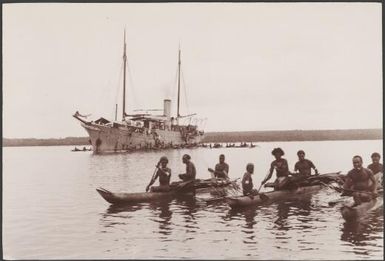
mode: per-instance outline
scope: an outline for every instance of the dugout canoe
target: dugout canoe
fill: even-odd
[[[348,221],[351,220],[358,220],[365,216],[368,213],[383,206],[383,190],[382,188],[378,190],[378,196],[370,201],[362,203],[354,207],[354,203],[348,204],[343,205],[340,210],[343,218]]]
[[[150,202],[160,200],[172,199],[178,195],[182,195],[175,191],[165,192],[146,192],[140,193],[142,192],[136,193],[114,193],[102,188],[97,188],[96,190],[102,197],[104,199],[111,204],[124,204],[135,203]],[[183,195],[191,196],[194,194],[190,193],[183,193]]]
[[[379,173],[374,174],[374,176],[377,182],[378,193],[378,197],[374,199],[369,202],[365,202],[360,204],[356,206],[355,207],[353,203],[343,205],[340,210],[341,212],[342,217],[346,220],[350,220],[359,219],[366,215],[367,213],[380,207],[383,206],[383,190],[382,185],[383,173],[381,172],[377,172]]]
[[[293,199],[300,198],[306,195],[316,193],[324,187],[323,185],[315,185],[311,186],[300,187],[296,189],[292,190],[284,190],[274,191],[263,193],[263,196],[256,195],[252,196],[228,197],[226,199],[226,203],[232,208],[240,208],[250,206],[256,206],[282,200]]]
[[[240,208],[248,206],[256,206],[271,203],[277,201],[292,199],[299,199],[306,195],[315,193],[325,187],[324,185],[320,184],[320,182],[324,183],[337,182],[341,182],[344,176],[339,173],[341,172],[334,172],[336,173],[331,173],[314,176],[312,176],[307,179],[309,183],[303,186],[301,186],[295,189],[273,191],[267,192],[262,194],[262,196],[258,195],[250,196],[226,197],[226,203],[232,208]]]
[[[382,196],[378,196],[378,197],[368,202],[365,202],[360,204],[356,206],[348,205],[344,205],[341,209],[341,213],[343,218],[348,221],[351,220],[356,220],[361,218],[365,216],[369,212],[379,208],[379,207],[383,206],[383,198]]]
[[[218,180],[214,182],[210,180],[197,180],[194,184],[194,191],[185,192],[181,192],[177,190],[172,190],[168,192],[150,192],[128,193],[121,192],[119,193],[115,193],[107,190],[103,188],[97,188],[96,190],[101,196],[104,199],[111,204],[130,204],[146,202],[150,202],[171,199],[175,198],[179,196],[193,196],[195,190],[195,193],[209,193],[213,192],[220,193],[226,193],[226,189],[230,189],[238,187],[235,181],[230,181]],[[173,182],[170,186],[175,186],[182,183],[180,182]]]

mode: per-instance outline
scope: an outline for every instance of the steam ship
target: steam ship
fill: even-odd
[[[171,99],[164,99],[163,106],[163,115],[158,115],[147,113],[131,114],[127,114],[125,110],[126,100],[126,69],[127,65],[126,46],[126,38],[124,35],[123,68],[123,88],[122,117],[121,121],[117,121],[117,116],[115,111],[115,120],[111,121],[102,117],[94,121],[86,121],[87,116],[83,116],[78,111],[72,116],[81,122],[81,126],[86,130],[89,136],[89,141],[92,146],[93,153],[120,152],[142,149],[153,149],[172,148],[189,147],[198,144],[204,136],[204,131],[198,129],[198,125],[183,125],[179,124],[181,118],[191,118],[197,114],[193,114],[182,116],[180,114],[180,85],[181,63],[181,49],[178,50],[178,76],[177,113],[176,117],[171,116]]]

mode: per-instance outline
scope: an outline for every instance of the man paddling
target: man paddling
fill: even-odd
[[[318,175],[318,171],[313,162],[307,159],[305,159],[305,153],[303,150],[299,150],[297,153],[298,159],[299,159],[297,163],[295,164],[294,171],[297,172],[293,177],[292,175],[291,181],[298,181],[306,179],[306,178],[311,176],[311,169],[314,169],[315,175]]]
[[[372,161],[372,163],[368,165],[368,169],[370,169],[373,173],[374,174],[380,173],[383,173],[383,164],[379,163],[381,156],[379,153],[375,152],[371,155]],[[381,185],[383,188],[383,178],[382,174],[378,178],[378,185]]]
[[[183,180],[184,181],[194,181],[196,176],[196,169],[193,163],[190,161],[191,159],[190,155],[186,154],[184,154],[182,158],[182,161],[185,165],[186,163],[186,173],[182,174],[179,174],[179,178]]]
[[[256,195],[257,193],[257,192],[253,187],[252,175],[254,171],[254,166],[252,163],[248,163],[246,167],[246,171],[243,177],[242,182],[243,195],[245,196],[252,195]]]
[[[354,198],[355,205],[359,205],[363,202],[368,202],[373,198],[377,196],[376,180],[375,179],[373,173],[370,169],[363,168],[362,165],[363,161],[361,156],[357,155],[353,157],[353,169],[348,172],[344,185],[344,189],[346,193],[352,192],[353,200]]]
[[[157,170],[156,174],[155,174],[146,188],[146,192],[148,192],[151,186],[153,185],[157,178],[159,178],[159,186],[155,186],[151,187],[151,192],[166,192],[170,190],[171,169],[167,167],[168,162],[168,158],[164,156],[162,156],[156,166]]]
[[[277,148],[273,149],[272,154],[275,158],[275,159],[271,164],[271,165],[268,176],[262,181],[262,185],[266,183],[272,176],[274,170],[276,170],[276,174],[277,178],[275,181],[275,187],[274,185],[275,190],[279,190],[284,188],[289,182],[289,172],[287,160],[281,157],[284,155],[284,151],[280,148]]]
[[[223,154],[222,153],[219,157],[219,163],[217,163],[215,167],[214,176],[217,178],[227,179],[229,178],[228,176],[229,170],[229,166],[225,161],[225,155]]]

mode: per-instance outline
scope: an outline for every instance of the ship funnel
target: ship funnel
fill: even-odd
[[[164,99],[164,116],[165,116],[169,119],[171,116],[171,100],[169,99]]]

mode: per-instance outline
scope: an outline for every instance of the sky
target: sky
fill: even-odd
[[[163,99],[171,97],[174,115],[176,104],[178,46],[182,52],[181,114],[197,113],[201,127],[206,131],[244,131],[265,130],[382,128],[382,40],[381,3],[180,3],[110,4],[31,3],[27,4],[3,4],[3,138],[55,138],[73,136],[87,136],[86,132],[72,116],[76,110],[94,119],[104,117],[113,121],[116,103],[121,116],[123,35],[126,30],[128,72],[127,79],[126,112],[131,113],[137,109],[162,109]]]

